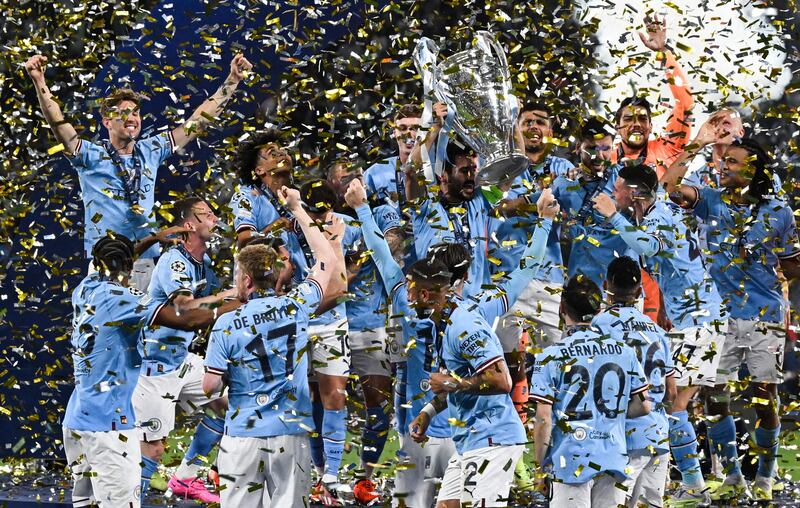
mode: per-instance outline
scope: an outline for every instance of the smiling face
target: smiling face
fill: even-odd
[[[617,130],[622,139],[623,143],[629,147],[635,149],[643,148],[647,143],[652,129],[652,125],[649,113],[645,107],[637,105],[633,105],[624,107],[620,115]]]
[[[141,130],[141,120],[139,106],[136,102],[129,100],[122,100],[115,106],[109,109],[105,116],[103,117],[102,122],[108,131],[109,137],[113,142],[115,140],[123,143],[127,143],[137,138]]]
[[[260,148],[256,161],[255,174],[269,187],[272,192],[277,193],[280,188],[284,186],[290,186],[292,182],[292,174],[293,162],[291,157],[284,148],[275,143],[270,143]]]
[[[544,138],[553,136],[551,121],[547,112],[542,110],[532,110],[521,113],[517,121],[518,126],[523,135],[525,142],[525,151],[529,153],[534,153],[539,152],[544,149]]]
[[[401,160],[407,160],[413,149],[415,142],[418,128],[420,128],[421,118],[417,117],[403,117],[395,120],[392,125],[393,129],[393,137],[398,145],[398,149]]]
[[[580,158],[582,167],[586,170],[593,176],[600,177],[605,170],[611,163],[613,152],[613,138],[609,135],[597,139],[593,138],[584,140],[578,145],[578,151]]]

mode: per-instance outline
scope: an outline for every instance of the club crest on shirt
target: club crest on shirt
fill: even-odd
[[[265,394],[261,393],[263,394],[258,394],[256,397],[256,403],[261,406],[263,406],[269,403],[270,399],[269,394]]]
[[[231,199],[231,204],[238,204],[240,208],[248,211],[252,211],[252,206],[250,201],[244,193],[240,191],[235,194]]]
[[[430,384],[429,379],[422,379],[420,382],[419,386],[421,391],[428,392],[431,388]]]
[[[585,429],[581,427],[579,427],[575,429],[573,433],[573,437],[578,441],[582,441],[586,439],[587,435],[587,433]]]
[[[175,260],[170,264],[170,268],[173,272],[178,273],[184,273],[186,270],[186,265],[183,261],[179,260]]]

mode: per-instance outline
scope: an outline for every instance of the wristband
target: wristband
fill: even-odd
[[[432,403],[428,403],[422,408],[421,413],[425,413],[429,418],[431,420],[438,414],[436,410],[436,409]]]

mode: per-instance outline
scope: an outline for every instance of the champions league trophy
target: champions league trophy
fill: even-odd
[[[438,100],[447,104],[449,113],[453,115],[453,123],[457,132],[482,157],[482,164],[476,178],[479,185],[491,185],[510,181],[523,172],[529,165],[528,158],[514,150],[513,133],[518,108],[516,99],[511,92],[510,76],[504,51],[489,32],[479,30],[472,48],[455,54],[440,63],[435,62],[440,48],[428,38],[421,38],[415,50],[414,61],[422,77],[426,96],[435,95]]]

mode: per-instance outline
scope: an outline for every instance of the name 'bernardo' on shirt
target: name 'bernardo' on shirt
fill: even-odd
[[[613,343],[587,343],[585,344],[574,344],[568,347],[560,346],[560,352],[563,357],[586,356],[609,355],[621,355],[623,352],[623,348],[621,344]]]

